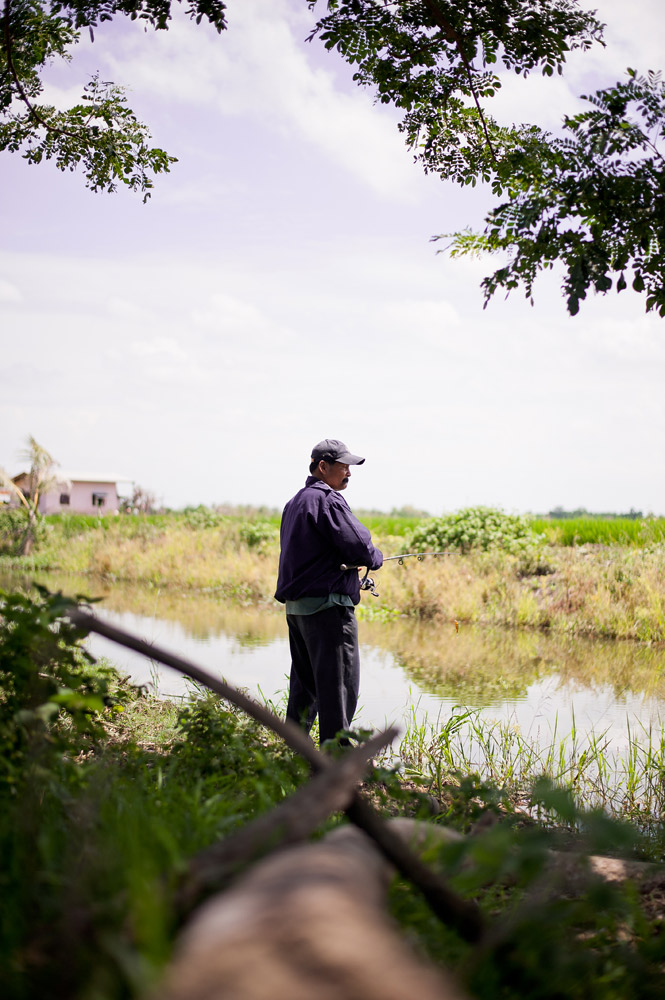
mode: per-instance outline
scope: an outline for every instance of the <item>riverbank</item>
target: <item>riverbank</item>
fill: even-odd
[[[375,575],[379,599],[364,594],[359,614],[372,621],[401,616],[438,621],[547,630],[553,633],[657,643],[665,642],[665,544],[652,541],[643,545],[586,543],[582,545],[553,545],[542,539],[518,554],[498,548],[423,560],[388,564]],[[92,579],[135,583],[147,587],[211,593],[238,604],[264,606],[273,602],[278,556],[278,527],[275,519],[246,520],[201,514],[188,516],[92,518],[62,517],[49,519],[37,553],[27,558],[0,557],[0,571],[28,574],[46,570],[89,575]],[[401,529],[397,519],[374,519],[375,542],[390,556],[404,550],[410,521]]]
[[[37,711],[26,700],[20,726],[33,722],[0,766],[0,834],[3,899],[0,941],[4,989],[9,1000],[45,995],[81,1000],[124,1000],[152,995],[168,962],[181,917],[178,900],[194,857],[293,795],[309,778],[307,766],[266,729],[225,703],[206,695],[186,704],[154,699],[122,682],[107,665],[78,666],[70,684],[88,699],[103,697],[87,718],[78,715],[80,700],[61,701],[61,715]],[[578,852],[634,851],[645,846],[634,827],[587,815],[565,793],[575,786],[574,774],[564,775],[559,789],[507,779],[503,787],[482,778],[443,751],[463,747],[463,734],[454,718],[439,739],[436,771],[429,771],[418,734],[412,732],[402,746],[401,773],[377,768],[362,789],[384,816],[412,817],[465,834],[465,839],[427,852],[427,862],[443,873],[452,891],[478,905],[483,920],[502,931],[479,949],[435,918],[411,883],[395,878],[388,904],[412,945],[458,976],[468,996],[488,1000],[499,993],[508,1000],[551,994],[579,998],[653,997],[661,978],[660,907],[652,898],[620,884],[564,900],[539,896],[536,911],[527,903],[554,849],[572,836]],[[53,612],[23,615],[22,643],[34,632],[41,649],[40,678],[52,674],[69,643],[55,645],[45,658],[42,628]],[[318,828],[321,835],[344,820],[336,813]],[[16,663],[17,647],[6,633],[5,650]],[[514,977],[518,969],[530,969],[526,995],[522,976]],[[612,977],[605,975],[608,955],[612,955]],[[7,661],[0,643],[0,674]],[[24,695],[34,696],[34,685],[27,683]],[[12,728],[1,729],[6,743]],[[652,837],[652,852],[661,851]]]

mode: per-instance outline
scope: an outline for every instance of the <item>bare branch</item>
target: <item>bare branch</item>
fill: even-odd
[[[390,830],[369,803],[356,791],[346,812],[349,819],[373,839],[387,859],[409,880],[420,889],[435,914],[444,922],[454,927],[464,939],[474,941],[481,937],[484,929],[484,920],[477,905],[463,899],[451,890],[442,878],[424,864],[394,831]],[[293,749],[304,757],[316,772],[334,766],[333,758],[318,751],[308,736],[291,722],[282,720],[247,695],[208,673],[191,662],[138,638],[115,626],[102,622],[94,616],[76,607],[67,612],[69,619],[84,630],[99,634],[175,669],[220,695],[280,736]]]
[[[68,616],[73,623],[88,631],[94,632],[174,669],[211,690],[244,711],[251,717],[277,734],[294,750],[302,756],[318,771],[332,765],[332,759],[318,751],[312,741],[299,727],[287,720],[283,720],[246,694],[207,672],[190,661],[171,653],[163,648],[145,641],[117,627],[104,622],[79,608],[72,608]]]
[[[327,769],[321,772],[275,808],[242,827],[238,832],[202,851],[192,859],[179,896],[179,910],[189,912],[205,896],[218,889],[236,874],[238,870],[274,848],[281,848],[303,841],[332,813],[345,810],[353,797],[355,787],[367,768],[368,761],[397,736],[397,729],[391,728],[348,752]]]

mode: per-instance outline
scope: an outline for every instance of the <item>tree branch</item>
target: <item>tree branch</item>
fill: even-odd
[[[60,135],[65,135],[78,138],[78,134],[69,130],[55,127],[48,122],[38,113],[25,92],[12,58],[12,42],[10,30],[10,0],[4,0],[4,30],[3,34],[5,51],[9,70],[20,98],[27,107],[31,116],[37,123],[51,132]]]
[[[178,895],[178,908],[181,915],[186,914],[199,905],[202,898],[219,889],[243,867],[272,849],[286,847],[306,840],[320,824],[333,813],[345,810],[351,801],[355,787],[362,777],[372,756],[391,743],[398,731],[392,727],[350,751],[328,768],[322,771],[276,807],[245,825],[236,832],[198,853],[190,862]]]
[[[473,79],[473,68],[469,62],[463,48],[463,40],[459,34],[443,15],[435,0],[423,0],[424,3],[432,18],[442,31],[447,39],[454,42],[465,69],[469,82],[470,89],[476,106],[487,145],[493,162],[498,168],[498,161],[492,144],[483,110],[480,104],[476,91]]]
[[[463,939],[477,941],[483,934],[485,921],[477,904],[465,900],[452,891],[441,877],[425,865],[415,853],[386,824],[359,792],[355,791],[346,812],[347,817],[373,839],[389,862],[421,891],[435,914],[444,922],[454,927]],[[73,607],[66,613],[69,620],[87,632],[94,632],[177,670],[223,697],[277,734],[293,749],[304,757],[316,772],[335,766],[333,758],[317,750],[312,741],[299,727],[287,720],[283,720],[242,692],[213,676],[191,662],[136,637],[122,629],[103,622],[78,607]]]

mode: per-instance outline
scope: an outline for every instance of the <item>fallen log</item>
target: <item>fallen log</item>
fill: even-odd
[[[464,992],[454,979],[411,950],[386,910],[386,888],[394,872],[372,840],[355,828],[346,825],[328,834],[323,841],[281,851],[261,861],[227,891],[212,898],[197,911],[181,935],[158,1000],[312,1000],[413,1000],[464,1000]],[[540,877],[513,914],[489,927],[473,956],[501,946],[515,925],[553,895],[585,892],[592,879],[633,882],[645,887],[664,870],[662,865],[550,850]],[[387,821],[391,835],[416,850],[462,839],[460,834],[443,826],[403,818]]]
[[[389,729],[346,753],[329,767],[320,772],[283,802],[247,824],[235,833],[196,854],[188,866],[178,893],[177,906],[180,915],[186,915],[207,896],[220,889],[243,868],[275,849],[282,849],[307,840],[320,824],[333,814],[347,808],[371,758],[395,737],[396,729]]]
[[[465,996],[453,980],[412,951],[385,910],[385,894],[392,870],[370,839],[349,825],[334,831],[321,842],[284,850],[260,862],[232,888],[206,902],[194,916],[179,939],[172,964],[158,994],[159,1000],[313,1000],[408,1000],[464,1000]]]

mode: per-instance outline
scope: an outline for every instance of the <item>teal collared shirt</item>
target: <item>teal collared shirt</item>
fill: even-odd
[[[287,615],[311,615],[327,609],[335,605],[342,606],[354,607],[353,601],[349,595],[333,593],[323,597],[304,597],[297,600],[289,601],[285,602]]]

